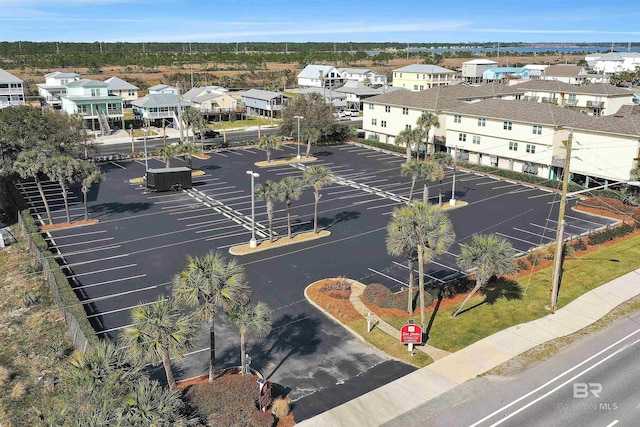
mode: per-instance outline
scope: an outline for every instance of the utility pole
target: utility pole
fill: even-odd
[[[178,85],[178,82],[176,82],[176,86],[178,90],[177,95],[177,100],[178,116],[177,114],[180,134],[180,143],[183,143],[184,141],[183,127],[182,114],[181,105],[180,101],[181,97],[180,89]]]
[[[573,134],[573,130],[570,128],[567,140],[562,142],[565,144],[565,161],[563,173],[563,183],[558,218],[558,222],[556,242],[556,251],[554,261],[554,273],[552,283],[549,307],[550,313],[555,313],[557,306],[557,302],[561,277],[562,259],[564,244],[563,233],[564,235],[564,218],[568,185],[570,173],[570,163]]]

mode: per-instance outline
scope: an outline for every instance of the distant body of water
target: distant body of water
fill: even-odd
[[[533,52],[538,53],[551,51],[561,53],[587,52],[592,53],[601,52],[606,53],[610,51],[611,47],[594,46],[572,47],[553,47],[501,47],[499,52]],[[433,49],[423,48],[409,48],[408,53],[425,52],[437,53],[452,52],[467,52],[471,53],[494,52],[498,50],[498,46],[494,47],[470,48]],[[619,52],[627,52],[627,48],[618,46],[613,49]],[[380,53],[380,51],[368,51],[367,54],[372,55],[376,55]],[[640,52],[640,47],[635,47],[631,48],[631,52]],[[402,50],[402,52],[406,52],[408,50]]]

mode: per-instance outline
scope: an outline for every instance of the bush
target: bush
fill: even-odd
[[[531,265],[535,267],[543,256],[543,251],[540,249],[534,249],[527,255],[527,259]]]
[[[340,299],[349,299],[351,291],[351,286],[349,282],[345,277],[339,277],[330,281],[326,284],[322,290],[322,292],[329,296],[333,298]]]
[[[403,310],[406,310],[408,298],[408,288],[404,288],[399,292],[393,293],[384,285],[377,283],[367,285],[363,294],[363,299],[367,302],[382,308],[391,308]],[[433,302],[433,297],[429,292],[425,292],[425,306],[430,306]],[[413,292],[418,292],[415,288]]]
[[[580,238],[571,244],[572,247],[575,252],[584,251],[587,249],[587,245],[585,243],[582,238]]]
[[[518,271],[528,270],[529,268],[528,264],[521,259],[519,258],[515,261],[515,265]]]
[[[399,153],[405,153],[407,148],[396,145],[385,143],[370,139],[358,138],[354,138],[353,140],[362,144],[367,145],[373,147],[380,148],[394,152]]]
[[[278,396],[273,402],[272,406],[273,410],[273,414],[278,418],[282,418],[288,416],[290,412],[290,408],[291,400],[289,397],[283,398]]]
[[[635,228],[634,226],[624,223],[617,227],[607,228],[603,230],[597,232],[591,233],[588,237],[588,245],[597,245],[605,243],[614,239],[622,237],[633,232]]]
[[[274,416],[268,412],[263,412],[258,409],[256,403],[259,391],[255,377],[227,373],[216,379],[211,383],[199,384],[190,386],[186,392],[185,397],[193,407],[197,409],[201,416],[208,418],[210,425],[225,427],[243,426],[248,427],[271,427],[274,422]]]

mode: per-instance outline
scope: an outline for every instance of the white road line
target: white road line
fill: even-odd
[[[423,273],[423,275],[429,278],[439,282],[442,283],[444,283],[444,281],[440,279],[425,273]],[[406,266],[402,264],[395,261],[393,261],[393,264],[395,264],[407,270],[409,269],[408,266]],[[419,275],[419,270],[416,268],[414,271],[414,273],[418,273]]]
[[[112,164],[123,169],[125,169],[127,168],[117,163],[112,161],[113,162],[109,162]]]
[[[514,230],[529,234],[546,239],[551,240],[555,240],[555,238],[550,237],[542,235],[526,230],[514,227],[513,226],[513,230]]]
[[[491,181],[483,182],[475,184],[477,186],[487,185],[492,184],[496,184],[496,180],[494,179],[489,180]],[[489,178],[484,176],[483,176],[482,178]]]
[[[109,268],[100,270],[96,270],[89,272],[70,275],[67,277],[77,277],[89,275],[99,273],[127,268],[134,267],[138,265],[138,264],[133,263],[135,264],[131,264],[114,267]]]
[[[401,281],[376,270],[372,269],[373,268],[369,268],[367,269],[377,274],[394,281],[402,285],[403,286],[408,286],[407,284]]]
[[[133,280],[133,279],[145,277],[147,276],[146,274],[142,274],[140,275],[130,276],[112,280],[95,283],[85,285],[76,287],[73,288],[76,289],[83,289],[88,288],[105,285],[106,284],[117,283],[117,282]]]
[[[57,239],[58,239],[83,236],[94,234],[103,233],[107,232],[107,230],[98,230],[100,231],[87,232],[80,234],[64,235],[51,237]],[[46,237],[45,236],[45,240],[51,239],[52,238]]]
[[[154,304],[158,301],[154,301],[150,302],[142,303],[132,307],[128,307],[102,312],[86,316],[88,319],[91,318],[123,311],[129,310],[133,308],[140,307],[152,304]]]
[[[615,419],[617,420],[615,420],[606,426],[607,427],[611,427],[617,424],[618,424],[619,420]]]
[[[391,206],[396,206],[400,204],[400,202],[395,202],[395,203],[379,205],[379,206],[368,207],[367,210],[370,210],[383,208]],[[404,203],[403,204],[404,206]]]
[[[603,227],[607,225],[608,224],[604,224],[576,217],[571,216],[569,215],[565,215],[565,218],[568,218],[576,220],[581,222],[585,222],[600,226],[601,227]],[[555,222],[557,222],[556,220]]]
[[[497,187],[493,187],[492,190],[496,190],[510,187],[519,185],[514,183],[515,184],[510,184],[502,186]]]
[[[528,199],[533,199],[543,197],[547,197],[557,195],[557,196],[561,195],[559,193],[551,192],[546,192],[546,190],[540,189],[539,190],[545,191],[546,194],[537,195],[533,196],[529,196]]]
[[[522,239],[518,238],[508,235],[501,233],[497,232],[494,234],[498,235],[511,239],[527,243],[533,246],[537,246],[537,243],[535,243]]]
[[[218,152],[214,152],[212,153],[223,157],[229,157],[226,155]]]
[[[442,267],[448,270],[455,271],[460,271],[458,270],[449,266],[432,260],[431,262],[430,260],[430,264],[434,264]]]
[[[59,248],[72,246],[83,245],[91,243],[101,242],[103,241],[114,240],[114,237],[108,237],[108,238],[92,240],[90,241],[84,241],[76,243],[71,244],[59,245],[55,245],[56,248]]]

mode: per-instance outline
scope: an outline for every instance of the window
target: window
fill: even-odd
[[[517,151],[518,149],[518,144],[519,143],[510,141],[509,144],[509,150],[513,151]]]
[[[381,123],[381,127],[386,128],[387,126],[387,122],[384,120],[382,120]]]
[[[91,89],[91,96],[94,97],[100,96],[100,89]]]
[[[478,126],[485,127],[486,125],[486,119],[484,118],[478,118]]]
[[[397,73],[394,72],[394,78],[398,77],[397,76]]]
[[[473,141],[472,139],[473,144],[478,144],[479,146],[481,138],[480,136],[479,136],[473,136]]]
[[[459,141],[464,142],[466,141],[466,134],[462,133],[460,133],[459,136]]]
[[[399,78],[402,78],[402,73],[399,73]]]
[[[133,96],[135,95],[135,91],[133,90],[129,90],[128,92],[128,96]]]
[[[454,123],[461,123],[461,115],[454,115]]]
[[[78,112],[82,114],[84,114],[88,113],[88,106],[83,104],[82,105],[78,105]]]
[[[515,100],[522,100],[522,95],[520,94],[516,94],[515,96]]]
[[[406,130],[410,130],[412,129],[412,125],[408,124],[406,124],[405,127]]]
[[[504,121],[506,122],[503,122],[503,129],[506,130],[512,130],[512,122],[508,121]]]
[[[370,104],[372,103],[368,104],[369,105],[369,109],[372,110],[374,110],[374,104]]]
[[[414,90],[417,91],[418,89],[418,85],[414,85]]]
[[[408,115],[409,113],[409,109],[407,107],[403,107],[402,110],[402,114],[404,115]]]
[[[533,134],[540,135],[542,134],[542,126],[540,125],[533,125]]]
[[[527,144],[526,147],[526,152],[528,153],[535,154],[536,148],[536,146],[532,144]]]
[[[424,90],[424,85],[420,85],[419,88],[420,91]]]
[[[377,120],[376,118],[372,118],[371,120],[371,124],[375,126],[376,124],[377,126]]]
[[[388,113],[391,111],[391,107],[387,105],[386,107],[385,105],[385,112]]]

